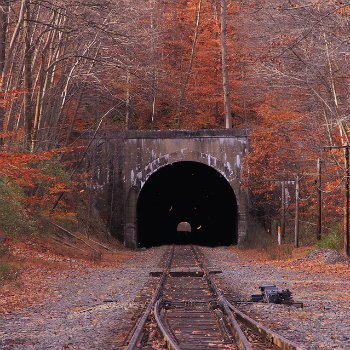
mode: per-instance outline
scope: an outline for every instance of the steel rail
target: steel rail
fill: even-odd
[[[277,346],[282,350],[306,350],[293,342],[274,332],[257,322],[242,312],[233,305],[228,301],[226,299],[226,303],[240,321],[245,324],[255,332],[261,335]]]
[[[191,249],[197,262],[202,270],[210,288],[216,297],[219,304],[228,318],[232,326],[232,331],[237,345],[240,350],[253,350],[252,347],[241,328],[237,320],[249,327],[252,331],[276,346],[282,350],[306,350],[280,335],[272,331],[254,320],[231,304],[224,296],[210,275],[209,271],[205,265],[196,248],[191,245]],[[167,326],[165,324],[162,318],[161,313],[165,300],[159,297],[163,288],[173,260],[175,247],[173,246],[171,250],[170,255],[157,287],[142,317],[139,321],[136,327],[132,337],[126,350],[133,350],[138,349],[137,344],[141,337],[144,326],[154,305],[154,316],[158,326],[170,350],[181,350],[181,348]]]
[[[139,321],[136,327],[132,337],[126,349],[127,350],[134,350],[136,347],[138,341],[142,333],[143,328],[151,311],[153,306],[157,300],[160,294],[162,288],[166,279],[167,274],[170,268],[174,254],[174,246],[173,246],[165,269],[164,270],[157,287],[153,295],[151,300],[148,305],[143,315]]]
[[[197,261],[204,272],[209,284],[213,291],[216,295],[220,304],[223,308],[231,323],[233,327],[232,331],[233,331],[236,342],[238,347],[242,350],[253,350],[248,340],[243,332],[229,307],[228,303],[212,278],[207,268],[205,267],[196,250],[192,245],[191,247],[192,251],[193,251]]]
[[[195,254],[198,258],[198,262],[200,263],[201,267],[205,272],[210,284],[229,317],[231,322],[235,325],[234,328],[237,329],[243,333],[240,327],[237,322],[236,318],[240,320],[243,324],[244,323],[256,333],[262,336],[273,344],[280,348],[282,350],[306,350],[295,343],[272,331],[254,320],[231,304],[223,295],[213,280],[209,275],[209,273],[207,269],[200,260],[198,254],[193,247]],[[227,313],[227,307],[230,310]],[[235,315],[232,314],[232,310]],[[244,338],[246,339],[244,334]],[[249,343],[250,349],[251,347]],[[242,344],[244,346],[246,345]]]
[[[171,334],[166,326],[163,322],[161,318],[160,312],[161,304],[162,304],[164,300],[163,299],[159,299],[156,303],[154,309],[154,313],[157,324],[165,339],[170,350],[181,350],[181,349],[174,338]]]

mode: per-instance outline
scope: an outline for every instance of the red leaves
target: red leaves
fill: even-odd
[[[0,177],[6,182],[16,184],[19,189],[19,194],[17,199],[13,198],[13,202],[21,206],[21,210],[25,211],[28,216],[35,217],[39,214],[51,215],[49,212],[58,195],[63,192],[71,192],[76,183],[68,180],[69,176],[65,171],[63,165],[57,160],[57,156],[72,151],[72,148],[62,148],[53,150],[35,153],[19,152],[13,149],[13,152],[5,151],[0,152]],[[72,214],[72,209],[63,199],[54,214],[54,215],[60,218],[65,217]],[[73,222],[76,217],[73,215]]]

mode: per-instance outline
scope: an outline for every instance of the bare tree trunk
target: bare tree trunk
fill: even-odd
[[[6,38],[8,22],[9,10],[9,0],[0,0],[0,76],[1,78],[2,74],[4,68],[6,56]]]
[[[317,219],[317,240],[321,240],[322,234],[322,179],[322,175],[321,171],[322,171],[321,159],[319,158],[318,157],[317,164],[317,194],[318,192],[317,201],[318,212]]]
[[[34,117],[33,130],[31,149],[32,154],[35,150],[35,145],[36,147],[38,129],[39,121],[39,116],[42,103],[43,90],[44,86],[44,72],[45,56],[43,53],[40,68],[38,74],[38,80],[39,88],[37,92],[36,102],[35,109]],[[44,48],[44,52],[46,51]]]
[[[34,123],[34,132],[32,146],[32,150],[34,150],[37,144],[43,137],[47,136],[47,130],[45,130],[46,136],[43,135],[42,128],[46,121],[43,114],[47,115],[48,113],[47,107],[50,103],[50,97],[48,94],[51,88],[50,82],[52,81],[53,73],[54,68],[48,69],[56,59],[53,52],[52,44],[55,40],[58,35],[58,30],[54,30],[49,33],[43,47],[42,51],[41,68],[38,74],[39,75],[38,79],[39,79],[40,88],[38,92],[35,114]],[[53,26],[58,28],[62,23],[62,14],[56,15],[54,13],[50,22]]]
[[[224,100],[225,122],[225,129],[232,129],[232,117],[230,97],[229,80],[228,74],[227,51],[227,45],[226,30],[227,32],[226,19],[227,5],[226,0],[221,0],[221,41],[222,63],[222,70],[223,86]]]
[[[339,124],[340,135],[342,139],[342,145],[349,144],[350,140],[347,130],[347,128],[345,124],[344,126],[344,122],[339,115],[339,101],[338,94],[336,88],[334,72],[330,54],[330,48],[329,50],[330,45],[327,36],[325,28],[322,22],[321,20],[323,34],[325,45],[327,59],[331,89],[333,97],[333,101],[335,108],[335,112],[337,120],[338,126]]]
[[[285,236],[286,220],[286,216],[285,218],[286,212],[286,198],[285,193],[286,195],[285,186],[285,182],[283,179],[282,184],[282,188],[281,203],[282,201],[281,210],[281,237],[284,241]]]
[[[215,45],[216,49],[214,53],[215,67],[215,80],[218,80],[220,73],[220,67],[219,69],[221,57],[220,49],[220,45],[218,41],[220,33],[219,31],[220,23],[220,14],[219,5],[218,1],[214,1],[214,18],[217,25],[217,28],[214,35],[216,44]],[[214,111],[213,111],[217,125],[221,124],[221,120],[219,123],[220,114],[219,113],[219,101],[216,101],[214,107]]]
[[[85,89],[85,87],[83,86],[79,94],[79,95],[74,112],[72,120],[67,133],[65,144],[65,146],[68,146],[70,140],[74,127],[75,123],[78,113],[81,103],[82,99]]]
[[[152,49],[151,47],[152,53],[151,52],[152,62],[152,84],[151,105],[151,129],[153,130],[154,126],[156,111],[156,102],[157,94],[156,96],[157,75],[157,71],[156,67],[157,61],[156,44],[155,25],[155,0],[153,0],[152,5],[151,29],[152,43]]]
[[[26,6],[26,0],[22,0],[21,3],[20,11],[18,20],[15,28],[11,38],[7,54],[7,58],[5,61],[4,67],[2,73],[2,79],[8,73],[8,69],[10,65],[12,62],[11,58],[12,58],[13,51],[16,43],[16,40],[23,22],[24,14]],[[2,82],[2,86],[4,86],[4,79]]]
[[[23,35],[25,51],[24,60],[24,86],[25,90],[24,94],[23,107],[24,138],[24,148],[27,149],[31,144],[32,118],[32,71],[31,67],[32,61],[32,52],[30,38],[31,38],[29,21],[30,19],[30,4],[26,1],[25,7]]]
[[[126,98],[126,116],[125,118],[126,130],[129,130],[131,127],[131,117],[132,113],[131,108],[131,95],[130,90],[131,78],[129,70],[129,67],[127,70],[126,83],[127,83]]]
[[[197,17],[194,36],[191,53],[191,56],[188,68],[186,73],[185,80],[181,88],[179,100],[176,113],[177,117],[177,124],[178,128],[180,128],[181,116],[182,103],[185,95],[185,92],[189,79],[192,68],[194,58],[194,54],[197,42],[201,14],[202,0],[199,0],[198,6]]]
[[[294,244],[295,248],[298,248],[299,246],[299,198],[300,186],[299,182],[300,178],[298,173],[296,177],[295,188],[295,227]]]
[[[1,84],[2,86],[1,78],[3,73],[6,57],[6,39],[8,23],[9,9],[9,0],[0,0],[0,91],[1,89]],[[0,131],[2,131],[4,126],[4,109],[0,107]],[[0,146],[3,142],[3,141],[0,137]]]

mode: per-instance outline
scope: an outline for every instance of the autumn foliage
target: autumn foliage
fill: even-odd
[[[344,192],[344,149],[325,150],[325,146],[349,146],[349,85],[348,68],[349,6],[341,2],[292,2],[220,0],[148,1],[127,0],[123,2],[95,0],[78,6],[73,0],[45,1],[5,1],[1,12],[0,43],[0,72],[1,76],[0,103],[0,176],[23,189],[27,204],[37,208],[41,205],[47,212],[56,195],[73,190],[70,176],[53,174],[47,165],[75,159],[67,153],[83,143],[81,136],[98,129],[115,129],[224,128],[222,43],[221,38],[223,4],[227,5],[227,60],[233,127],[249,128],[251,151],[246,156],[244,172],[247,186],[255,196],[253,206],[267,226],[280,217],[281,181],[287,182],[289,219],[294,214],[295,178],[300,177],[301,214],[311,233],[315,222],[318,190],[323,192],[324,230],[331,230],[332,218],[342,219]],[[322,185],[317,184],[317,159],[322,160]],[[62,211],[70,212],[69,206],[62,200]]]

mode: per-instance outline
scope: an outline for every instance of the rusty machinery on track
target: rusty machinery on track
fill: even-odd
[[[149,303],[130,334],[127,350],[141,349],[146,350],[166,348],[177,350],[219,350],[228,349],[251,350],[264,349],[303,350],[303,348],[261,325],[239,310],[226,299],[214,281],[211,275],[217,272],[209,270],[204,264],[204,260],[198,248],[191,246],[172,246],[165,268],[162,272],[153,272],[152,276],[160,276],[160,280]]]

